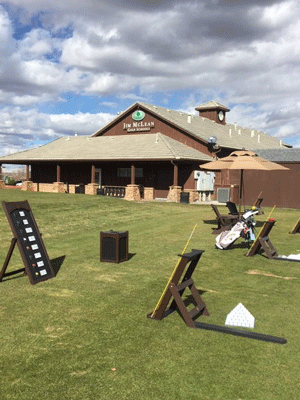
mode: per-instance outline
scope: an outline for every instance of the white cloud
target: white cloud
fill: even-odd
[[[227,119],[244,126],[252,126],[279,137],[285,137],[294,142],[298,142],[298,122],[300,115],[300,108],[297,102],[300,86],[300,4],[295,0],[255,0],[250,2],[219,0],[214,2],[173,0],[158,2],[91,0],[84,2],[77,0],[64,1],[52,0],[7,0],[5,8],[0,6],[0,86],[0,102],[3,108],[0,114],[0,128],[10,130],[11,135],[38,135],[46,140],[60,134],[75,131],[91,134],[112,116],[103,113],[91,114],[77,114],[73,116],[66,111],[49,115],[38,112],[38,107],[43,103],[55,103],[58,109],[64,93],[72,92],[78,95],[99,96],[98,105],[112,104],[121,99],[148,99],[152,93],[183,89],[192,92],[182,99],[181,108],[193,108],[203,101],[214,99],[228,105],[235,104]],[[40,24],[23,35],[12,36],[18,32],[15,16],[19,18],[18,23],[28,24],[41,11],[39,18]],[[3,117],[8,112],[8,126],[5,128]],[[293,114],[287,112],[281,113],[280,109],[293,110]],[[116,95],[113,99],[105,100],[106,95]]]
[[[33,143],[44,143],[55,139],[63,135],[74,135],[76,131],[80,135],[90,135],[112,120],[113,115],[106,113],[102,113],[92,114],[88,113],[66,114],[46,114],[38,112],[36,109],[23,110],[19,107],[6,107],[0,111],[0,141],[1,155],[12,152],[19,151],[24,148],[31,147]]]

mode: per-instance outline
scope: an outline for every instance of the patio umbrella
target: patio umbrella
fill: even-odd
[[[210,170],[240,170],[240,176],[239,199],[239,204],[241,207],[242,194],[243,180],[244,170],[264,170],[268,171],[279,170],[289,170],[289,169],[278,164],[258,156],[252,151],[241,150],[243,151],[236,151],[232,152],[229,156],[210,162],[200,166],[200,168]]]

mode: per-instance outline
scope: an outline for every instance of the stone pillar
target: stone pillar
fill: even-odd
[[[167,201],[169,202],[173,202],[180,203],[180,200],[181,188],[182,190],[181,186],[170,186],[169,188],[169,192],[167,197]]]
[[[91,183],[85,186],[85,194],[91,195],[95,195],[97,194],[98,184],[94,183]]]
[[[64,184],[63,182],[53,182],[52,189],[53,192],[56,193],[65,193]]]
[[[147,201],[153,201],[154,199],[154,188],[152,187],[145,187],[144,190],[144,200]]]
[[[31,181],[26,181],[28,180],[24,181],[23,181],[21,189],[23,191],[34,191],[33,182]]]
[[[139,186],[134,184],[129,184],[131,185],[127,185],[125,189],[125,195],[124,199],[130,201],[140,201],[141,199],[140,193]]]

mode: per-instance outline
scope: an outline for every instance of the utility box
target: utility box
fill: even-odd
[[[197,191],[202,191],[200,192],[209,191],[214,191],[215,173],[211,171],[194,171],[194,178],[196,181],[196,187]]]
[[[123,232],[111,231],[105,232],[100,232],[100,262],[106,262],[119,263],[123,261],[128,261],[128,231]]]

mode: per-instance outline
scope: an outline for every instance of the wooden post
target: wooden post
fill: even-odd
[[[30,180],[29,173],[29,165],[26,165],[26,181],[29,181]]]
[[[61,176],[61,169],[60,165],[57,164],[57,177],[56,182],[60,182]]]
[[[94,184],[95,182],[95,165],[92,165],[91,168],[91,183]]]
[[[178,164],[173,162],[174,169],[174,173],[173,184],[174,186],[178,186]]]
[[[135,183],[135,166],[133,163],[131,166],[131,185],[134,185]]]

